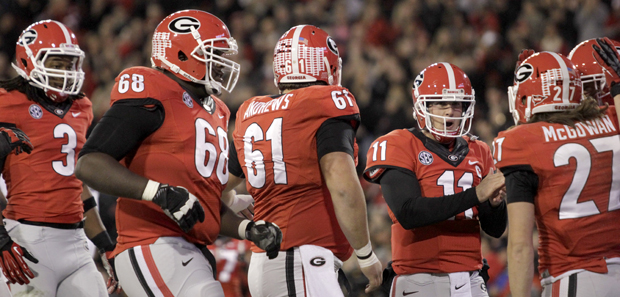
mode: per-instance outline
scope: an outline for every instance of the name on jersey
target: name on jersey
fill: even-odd
[[[604,115],[603,117],[598,119],[576,123],[574,129],[564,124],[563,128],[555,128],[552,126],[542,126],[544,137],[545,135],[545,142],[579,138],[589,135],[592,136],[616,131],[616,129],[608,115]]]
[[[244,119],[260,114],[272,111],[275,111],[287,109],[289,105],[289,100],[294,94],[289,93],[289,94],[284,95],[266,102],[254,101],[250,103],[244,115]]]

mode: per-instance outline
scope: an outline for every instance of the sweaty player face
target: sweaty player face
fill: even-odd
[[[432,102],[428,104],[428,109],[430,114],[447,117],[452,117],[461,116],[463,111],[463,106],[462,102],[446,101],[438,101],[436,102]],[[444,125],[444,119],[436,117],[431,117],[432,125],[435,129],[446,130],[456,130],[459,126],[461,120],[457,119],[445,119],[445,128]]]

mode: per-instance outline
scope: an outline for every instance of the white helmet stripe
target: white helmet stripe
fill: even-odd
[[[299,40],[301,33],[303,29],[306,25],[300,25],[295,28],[295,30],[293,36],[291,47],[291,59],[292,73],[298,74],[299,72],[298,51],[299,53]]]
[[[563,103],[567,104],[571,103],[569,102],[570,84],[570,77],[568,71],[568,67],[564,61],[558,54],[553,52],[549,52],[557,61],[560,67],[563,85],[562,86],[562,99]]]
[[[452,67],[449,63],[442,62],[441,64],[443,64],[446,70],[448,77],[449,85],[448,89],[456,89],[455,76],[454,71]]]
[[[72,44],[71,39],[70,33],[69,32],[65,25],[57,21],[51,21],[57,24],[60,27],[64,34],[66,41],[65,43],[70,44]]]

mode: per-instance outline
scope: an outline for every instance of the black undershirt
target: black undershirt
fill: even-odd
[[[357,123],[360,115],[355,115],[353,116],[349,116],[329,119],[324,122],[316,132],[317,154],[319,160],[325,155],[332,152],[344,152],[354,157],[354,148],[355,134],[356,132],[352,124]],[[242,168],[238,159],[238,156],[233,142],[231,141],[229,152],[229,162],[228,168],[230,173],[241,178],[245,178]]]
[[[507,203],[520,202],[528,202],[533,204],[537,193],[539,181],[537,175],[529,165],[520,165],[514,166],[500,168],[505,177],[506,190],[508,194],[507,199]]]
[[[411,229],[426,226],[445,220],[477,205],[482,229],[491,236],[500,238],[506,227],[507,219],[506,207],[504,202],[494,209],[489,202],[479,203],[474,187],[460,193],[438,197],[423,197],[419,183],[415,173],[405,169],[388,168],[381,176],[379,180],[385,200],[398,221],[406,229]]]
[[[80,157],[89,153],[96,152],[101,152],[109,155],[117,160],[121,160],[124,157],[131,151],[138,147],[143,140],[158,129],[163,124],[165,113],[160,101],[154,99],[149,98],[145,99],[132,99],[120,100],[114,103],[111,108],[107,111],[96,126],[79,154]]]

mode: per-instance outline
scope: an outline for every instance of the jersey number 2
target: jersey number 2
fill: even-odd
[[[554,166],[559,167],[569,165],[570,158],[575,158],[576,164],[576,169],[570,187],[564,195],[559,210],[559,219],[570,219],[584,217],[599,214],[600,212],[594,201],[591,200],[580,202],[578,200],[589,176],[591,169],[591,155],[587,148],[580,144],[572,143],[568,143],[559,147],[554,154]],[[611,189],[609,195],[608,211],[612,211],[620,209],[620,167],[617,160],[620,160],[620,136],[616,135],[589,140],[598,153],[611,151],[613,153]]]

